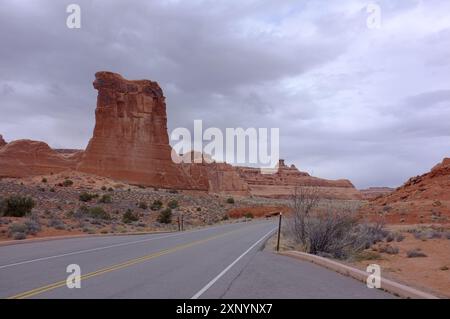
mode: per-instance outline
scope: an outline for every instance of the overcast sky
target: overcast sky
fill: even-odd
[[[301,170],[323,178],[348,178],[359,188],[371,186],[399,186],[408,178],[425,172],[450,153],[450,0],[376,1],[381,10],[381,28],[367,28],[369,1],[288,1],[284,0],[162,1],[109,1],[0,0],[0,132],[7,141],[23,138],[42,140],[58,148],[84,148],[92,134],[97,93],[92,86],[95,72],[101,70],[117,72],[130,79],[146,78],[158,81],[167,96],[169,132],[176,127],[192,127],[193,120],[202,119],[206,127],[280,127],[281,157]],[[71,2],[81,5],[81,29],[68,29],[66,8]]]

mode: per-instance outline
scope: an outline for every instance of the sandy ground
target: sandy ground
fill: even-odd
[[[440,297],[450,298],[450,240],[445,238],[437,239],[438,238],[422,240],[416,239],[412,234],[405,232],[401,232],[406,238],[401,242],[393,242],[388,244],[399,249],[399,253],[392,255],[385,253],[379,253],[381,258],[366,260],[350,263],[351,265],[364,270],[370,264],[376,264],[381,265],[382,275],[401,283],[432,293]],[[426,257],[407,258],[407,251],[418,249],[426,255]]]

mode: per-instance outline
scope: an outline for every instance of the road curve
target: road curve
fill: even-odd
[[[276,223],[272,221],[257,221],[245,223],[230,224],[177,233],[124,236],[112,236],[65,239],[0,247],[0,298],[224,298],[390,298],[390,294],[367,288],[363,284],[320,267],[261,250],[266,240],[275,231]],[[68,289],[66,279],[71,274],[66,271],[70,264],[79,265],[81,270],[81,288]]]

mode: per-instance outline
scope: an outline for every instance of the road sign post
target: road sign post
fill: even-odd
[[[279,251],[280,241],[281,230],[282,216],[282,212],[280,212],[279,215],[279,222],[278,229],[277,246],[277,252]]]

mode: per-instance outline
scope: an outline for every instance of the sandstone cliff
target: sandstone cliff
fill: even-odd
[[[441,163],[432,168],[430,172],[410,178],[407,182],[390,194],[374,199],[361,210],[365,214],[376,214],[383,215],[390,223],[424,223],[437,222],[446,223],[450,222],[450,158],[445,158]]]
[[[202,189],[201,185],[195,184],[180,167],[174,164],[171,159],[171,149],[168,138],[165,98],[161,89],[156,82],[146,80],[130,81],[117,74],[109,72],[97,72],[93,87],[98,90],[98,96],[96,112],[96,123],[93,136],[78,166],[80,171],[108,177],[132,183],[164,188],[185,189]]]
[[[50,148],[46,143],[37,141],[25,140],[18,140],[9,143],[6,145],[0,148],[0,177],[22,177],[55,173],[75,167],[75,162],[65,158]]]

